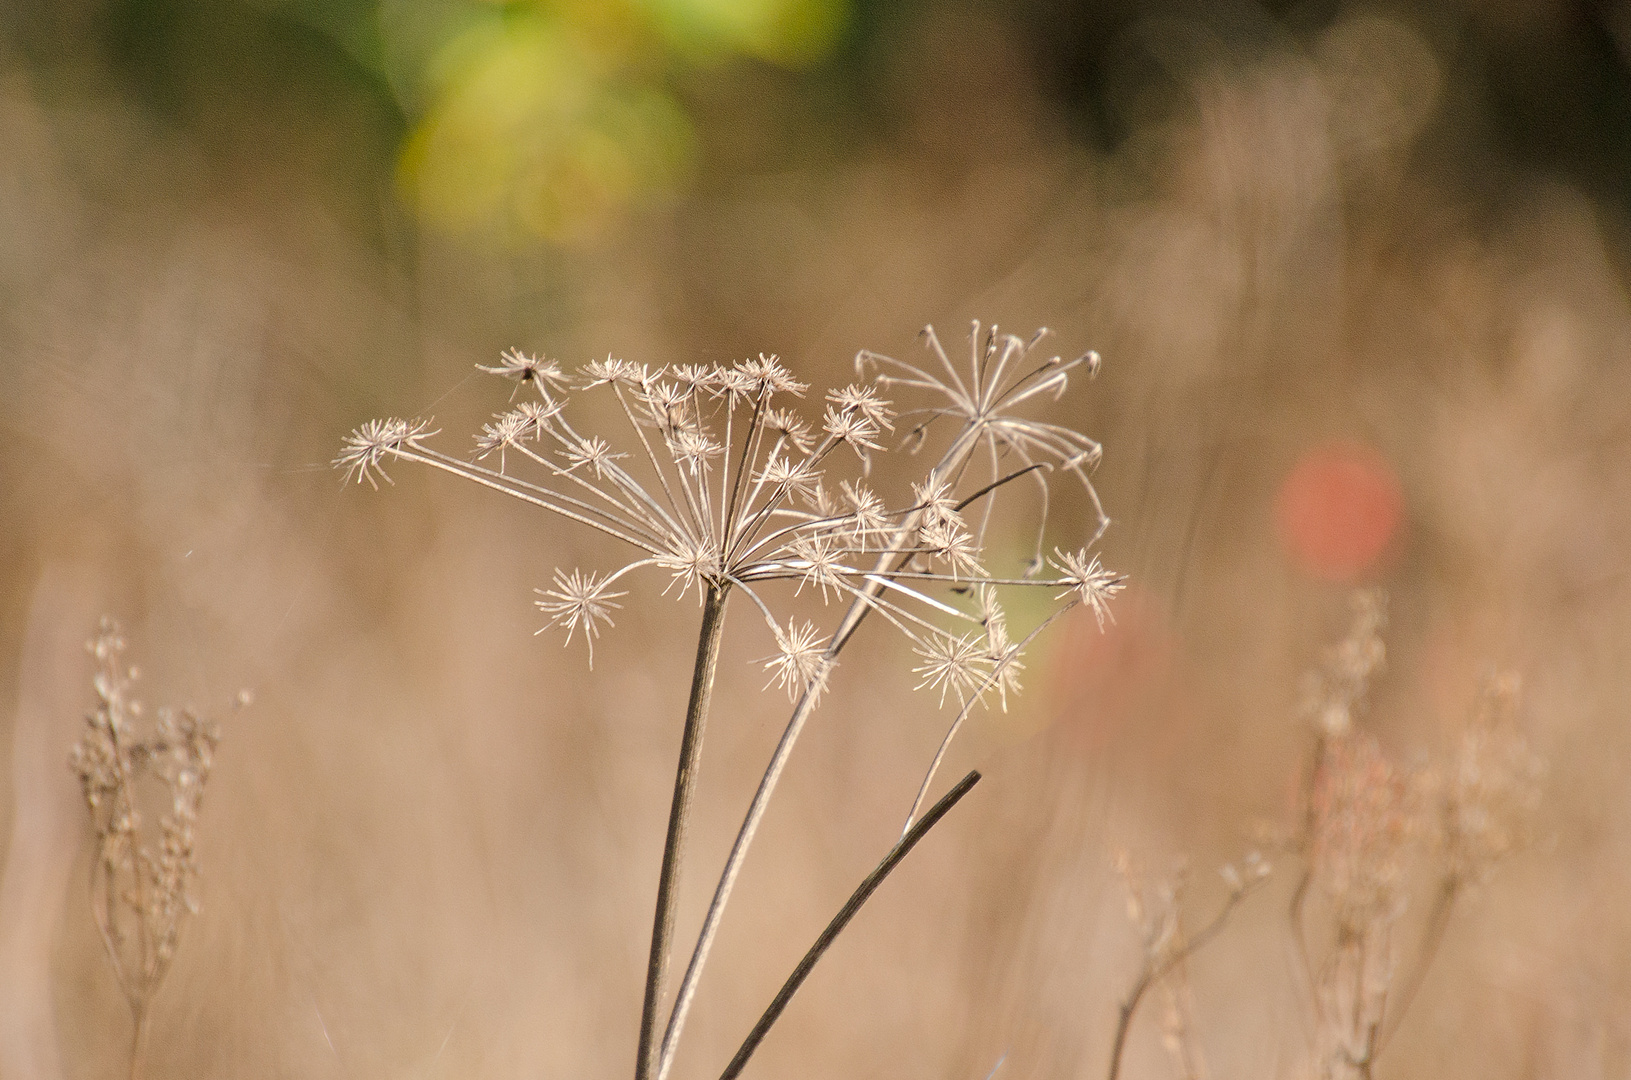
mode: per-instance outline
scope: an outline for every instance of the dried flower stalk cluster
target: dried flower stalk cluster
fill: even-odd
[[[193,833],[219,739],[219,726],[188,710],[158,709],[150,731],[142,733],[143,705],[131,694],[138,670],[124,663],[125,640],[116,622],[104,617],[97,634],[86,646],[99,665],[93,681],[98,704],[86,717],[86,729],[71,752],[70,765],[80,781],[97,843],[90,879],[92,910],[110,962],[136,1022],[131,1054],[131,1077],[140,1074],[150,1003],[173,962],[183,922],[198,909],[191,889],[199,871]],[[143,781],[156,781],[164,802],[157,818],[156,846],[143,813]]]
[[[1448,766],[1401,769],[1388,758],[1377,739],[1362,727],[1372,684],[1385,665],[1386,596],[1374,588],[1353,594],[1351,629],[1304,680],[1302,709],[1315,739],[1299,825],[1286,847],[1303,865],[1290,901],[1291,927],[1312,1014],[1312,1035],[1305,1073],[1312,1080],[1371,1080],[1376,1059],[1397,1029],[1433,959],[1456,900],[1467,885],[1483,880],[1494,864],[1521,849],[1529,838],[1528,822],[1538,800],[1539,763],[1516,726],[1517,680],[1509,674],[1490,679],[1460,734]],[[1237,904],[1270,876],[1268,864],[1255,854],[1221,871],[1230,893],[1215,918],[1194,936],[1185,934],[1181,910],[1186,876],[1183,869],[1151,888],[1122,851],[1115,862],[1127,888],[1129,917],[1142,936],[1144,962],[1121,1009],[1107,1076],[1117,1080],[1131,1019],[1149,989],[1162,991],[1162,1039],[1180,1075],[1190,1080],[1205,1077],[1205,1062],[1195,1044],[1184,961],[1221,931]],[[1403,957],[1396,941],[1410,881],[1425,872],[1437,881],[1415,945]]]
[[[638,1080],[666,1077],[700,973],[748,847],[800,731],[826,688],[841,649],[873,613],[904,634],[916,656],[917,686],[960,708],[946,742],[977,702],[1017,690],[1023,649],[1043,625],[1081,603],[1102,622],[1122,581],[1089,552],[1108,523],[1090,479],[1101,446],[1069,427],[1022,415],[1021,407],[1065,391],[1071,371],[1096,372],[1098,357],[1033,357],[1044,330],[1027,340],[973,324],[966,367],[951,361],[931,326],[923,332],[931,360],[921,366],[863,350],[855,359],[858,381],[824,394],[819,420],[806,419],[793,404],[809,390],[773,356],[731,365],[657,367],[609,358],[570,375],[556,362],[511,351],[485,372],[513,381],[529,395],[482,427],[470,461],[434,448],[429,420],[375,420],[353,432],[335,463],[349,478],[376,485],[388,460],[428,465],[507,494],[590,528],[631,548],[635,557],[610,571],[557,570],[537,603],[552,624],[592,645],[627,595],[623,579],[646,567],[669,575],[668,593],[696,592],[704,611],[661,874],[636,1069]],[[672,936],[674,888],[728,597],[745,594],[777,643],[764,668],[795,704],[728,858],[659,1043],[657,1015]],[[1028,559],[1005,573],[988,566],[985,543],[999,496],[1016,481],[1034,489],[1036,541]],[[1073,478],[1093,509],[1095,527],[1085,545],[1044,558],[1043,532],[1054,477]],[[895,437],[914,453],[936,440],[932,464],[892,499],[869,487],[872,461]],[[1010,631],[1001,593],[1009,588],[1051,589],[1056,603],[1038,626],[1018,638]],[[783,599],[805,593],[845,607],[832,627],[776,612],[777,586]],[[622,420],[621,436],[579,429],[580,396],[605,394]],[[922,809],[944,742],[907,818],[907,831]],[[902,392],[927,399],[900,410],[890,398]]]
[[[1358,725],[1370,685],[1384,665],[1385,597],[1377,590],[1356,593],[1351,630],[1327,656],[1322,669],[1309,676],[1305,706],[1317,738],[1299,846],[1305,858],[1305,873],[1292,898],[1293,929],[1309,981],[1315,1018],[1311,1073],[1322,1080],[1369,1080],[1377,1057],[1397,1027],[1434,956],[1455,900],[1466,885],[1481,880],[1495,863],[1518,849],[1527,837],[1527,820],[1537,800],[1539,765],[1515,725],[1517,679],[1509,675],[1492,678],[1462,733],[1448,770],[1427,766],[1407,772],[1389,760],[1375,738]],[[1404,889],[1412,865],[1430,865],[1438,880],[1420,937],[1401,974],[1395,929],[1408,901]],[[1309,947],[1309,898],[1321,899],[1331,946],[1316,963]]]

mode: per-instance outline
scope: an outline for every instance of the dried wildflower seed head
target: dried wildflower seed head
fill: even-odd
[[[114,973],[133,1010],[139,1015],[165,975],[175,952],[184,918],[199,909],[191,891],[198,873],[194,828],[220,736],[218,726],[191,711],[159,708],[150,733],[138,731],[139,705],[130,694],[136,671],[121,664],[125,641],[116,624],[106,617],[88,647],[99,667],[93,682],[98,704],[86,717],[86,729],[70,753],[70,767],[79,779],[98,845],[92,880],[93,909]],[[162,785],[165,811],[158,815],[156,837],[140,812],[138,786],[144,782]]]
[[[609,356],[605,361],[592,361],[579,370],[582,377],[580,386],[585,389],[604,384],[621,384],[638,388],[648,381],[646,367],[642,365]]]
[[[1110,601],[1125,587],[1125,576],[1105,569],[1096,554],[1090,557],[1084,548],[1070,554],[1055,548],[1053,564],[1070,590],[1092,611],[1101,630],[1107,619],[1114,620],[1109,608]]]
[[[511,379],[521,383],[549,384],[558,388],[566,385],[567,379],[559,365],[541,356],[533,357],[513,348],[501,354],[500,364],[493,366],[476,365],[478,370]]]
[[[689,364],[679,364],[669,367],[666,375],[689,394],[712,393],[717,391],[717,369],[708,366]]]
[[[485,458],[495,451],[499,452],[501,473],[505,468],[505,451],[509,448],[518,447],[528,436],[536,434],[536,424],[525,414],[518,409],[497,415],[492,423],[486,424],[475,439],[478,460]]]
[[[940,704],[944,705],[948,691],[955,695],[959,705],[963,705],[987,680],[989,655],[982,638],[976,631],[961,635],[938,633],[930,635],[913,651],[924,661],[913,669],[922,678],[914,689],[939,688]]]
[[[890,520],[883,502],[863,484],[846,480],[840,483],[840,490],[847,508],[847,527],[851,546],[864,549],[872,538],[883,535],[888,529]]]
[[[808,454],[814,445],[814,439],[808,424],[791,410],[783,409],[775,409],[767,412],[765,422],[767,427],[799,454]]]
[[[399,456],[404,450],[417,449],[418,441],[438,433],[429,430],[429,420],[388,419],[368,421],[349,436],[333,464],[342,469],[345,480],[365,481],[377,489],[376,477],[391,482],[379,465],[385,456]]]
[[[1385,757],[1373,737],[1354,733],[1328,743],[1312,793],[1312,834],[1310,838],[1310,862],[1315,880],[1336,907],[1338,925],[1358,932],[1374,919],[1391,919],[1397,912],[1397,889],[1404,867],[1404,850],[1414,825],[1407,781]]]
[[[806,584],[819,588],[824,601],[828,599],[830,590],[842,590],[844,582],[841,575],[844,568],[841,559],[843,553],[832,533],[815,533],[797,538],[791,546],[792,564],[802,572],[795,594],[801,591]]]
[[[568,471],[587,465],[597,479],[605,479],[609,467],[616,461],[627,459],[627,454],[615,452],[607,441],[597,436],[575,440],[556,452],[570,463]]]
[[[614,601],[627,593],[608,591],[611,579],[583,573],[576,569],[567,574],[556,568],[554,572],[554,588],[547,590],[533,590],[542,597],[534,605],[550,616],[549,624],[535,633],[541,633],[550,626],[563,626],[567,630],[566,645],[570,643],[577,630],[581,628],[588,646],[590,663],[592,669],[593,644],[599,635],[599,624],[615,625],[610,613],[622,607]]]
[[[829,437],[850,447],[864,461],[869,460],[868,451],[881,450],[883,446],[877,441],[882,432],[879,426],[857,410],[840,410],[830,406],[824,415],[823,430]]]
[[[774,627],[778,652],[761,661],[765,670],[772,672],[771,682],[786,690],[791,700],[796,700],[808,689],[817,696],[824,690],[826,677],[831,665],[824,662],[825,641],[812,622],[795,620],[790,620],[786,628]]]
[[[686,468],[694,478],[708,467],[709,463],[723,454],[723,447],[703,432],[696,430],[684,429],[676,432],[672,437],[670,448],[675,460]]]
[[[671,573],[671,587],[678,585],[677,596],[683,596],[695,586],[700,604],[703,586],[719,581],[721,569],[719,551],[708,542],[680,536],[674,538],[670,548],[655,556],[654,563]]]
[[[822,394],[822,424],[813,431],[790,401],[809,390],[772,355],[732,365],[649,367],[613,357],[588,363],[570,383],[555,363],[513,352],[483,370],[531,388],[531,399],[495,417],[476,438],[474,460],[462,460],[431,447],[423,422],[377,421],[353,433],[336,464],[372,484],[385,457],[412,461],[471,479],[597,531],[634,551],[633,559],[605,577],[557,574],[538,604],[571,637],[581,626],[589,643],[611,618],[606,585],[639,568],[655,567],[672,575],[666,591],[742,590],[787,649],[771,662],[778,679],[818,679],[863,615],[875,614],[902,632],[925,663],[917,672],[925,685],[966,703],[993,686],[1002,697],[1018,686],[1021,644],[1010,638],[996,590],[1032,586],[1052,589],[1060,610],[1085,602],[1102,622],[1121,581],[1083,551],[1057,561],[1062,577],[1041,578],[1042,515],[1036,520],[1037,550],[1019,576],[994,572],[984,542],[986,529],[1016,480],[1035,492],[1026,505],[1046,512],[1053,476],[1075,477],[1097,513],[1096,538],[1106,522],[1088,476],[1099,445],[1066,427],[1021,416],[1025,401],[1064,390],[1069,372],[1087,361],[1030,358],[1040,334],[1027,341],[974,325],[966,373],[952,365],[931,329],[924,335],[934,357],[922,367],[866,352],[856,358],[863,379]],[[849,603],[848,628],[826,638],[820,667],[763,593],[773,588]],[[907,491],[888,498],[859,482],[875,454],[887,452],[898,422],[905,443],[927,447],[931,428],[944,445]],[[622,435],[577,427],[575,404],[585,393],[598,395],[623,415]],[[886,386],[927,399],[897,415]],[[982,583],[978,610],[970,610],[970,582]]]
[[[976,593],[979,606],[979,617],[985,633],[985,658],[991,669],[994,684],[999,693],[1004,711],[1008,708],[1008,693],[1020,690],[1019,675],[1024,666],[1019,659],[1019,650],[1009,637],[1006,613],[1002,607],[996,588],[989,584],[981,584]]]
[[[802,397],[808,389],[808,384],[796,380],[775,355],[767,356],[761,352],[757,359],[744,362],[739,368],[743,376],[754,384],[756,395],[788,394]]]
[[[874,386],[852,383],[841,390],[830,391],[826,399],[838,412],[857,414],[874,427],[882,431],[894,431],[893,414],[890,402],[881,398]]]
[[[1247,853],[1238,864],[1226,864],[1219,868],[1219,873],[1233,896],[1240,896],[1272,876],[1272,865],[1256,850]]]
[[[757,483],[768,485],[783,492],[805,498],[814,497],[819,488],[820,472],[814,468],[808,459],[794,459],[786,456],[772,455],[754,479]]]

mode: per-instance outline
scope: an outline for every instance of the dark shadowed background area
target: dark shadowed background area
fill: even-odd
[[[1317,1022],[1289,919],[1301,863],[1293,844],[1313,740],[1300,679],[1346,631],[1355,587],[1387,590],[1387,664],[1359,721],[1401,771],[1434,776],[1492,672],[1520,676],[1517,728],[1545,767],[1522,847],[1464,893],[1432,937],[1432,837],[1418,837],[1392,916],[1399,987],[1423,935],[1437,952],[1374,1073],[1386,1079],[1631,1077],[1631,339],[1631,2],[1440,0],[1407,4],[803,0],[9,0],[0,16],[0,1078],[63,1080],[123,1076],[130,1023],[86,904],[91,828],[66,758],[93,698],[84,643],[105,611],[125,624],[147,701],[191,704],[222,719],[223,740],[198,827],[199,903],[152,1013],[151,1077],[626,1077],[632,1067],[644,954],[698,611],[640,581],[588,665],[531,606],[554,569],[607,563],[592,536],[451,478],[399,466],[383,490],[344,485],[330,464],[348,431],[376,415],[434,416],[452,447],[505,405],[507,388],[473,372],[512,346],[578,365],[607,354],[651,364],[727,362],[770,352],[818,386],[848,382],[857,349],[915,355],[924,323],[958,346],[972,318],[1104,357],[1049,413],[1103,441],[1104,561],[1130,578],[1103,633],[1084,611],[1038,643],[1010,711],[981,714],[955,745],[947,776],[978,766],[987,778],[903,865],[833,949],[749,1068],[762,1077],[1100,1077],[1145,945],[1124,882],[1190,873],[1177,907],[1198,928],[1227,896],[1215,868],[1260,849],[1277,872],[1137,1015],[1122,1076],[1313,1077]],[[947,720],[904,644],[880,633],[847,655],[749,859],[673,1077],[713,1077],[820,926],[891,843]],[[692,928],[786,711],[762,686],[768,635],[746,623],[726,640],[679,921]],[[1079,544],[1091,511],[1061,499],[1050,522],[1061,546]]]

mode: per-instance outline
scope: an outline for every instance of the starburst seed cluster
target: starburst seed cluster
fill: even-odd
[[[779,647],[764,666],[791,697],[818,693],[855,620],[847,618],[829,635],[809,621],[777,616],[772,587],[843,601],[880,616],[907,636],[918,656],[919,685],[964,703],[994,688],[1003,697],[1017,685],[1019,649],[1009,632],[1000,594],[1009,587],[1052,588],[1061,609],[1085,602],[1102,622],[1121,581],[1088,552],[1108,523],[1089,478],[1101,447],[1072,428],[1021,415],[1020,407],[1044,395],[1059,396],[1074,369],[1096,370],[1098,356],[1033,358],[1044,331],[1027,340],[973,324],[966,368],[951,362],[931,326],[922,335],[932,359],[920,366],[863,350],[856,358],[858,381],[822,395],[819,420],[806,419],[798,406],[810,393],[773,355],[734,364],[653,367],[620,359],[594,361],[570,376],[557,362],[512,351],[483,372],[513,381],[525,397],[481,428],[469,459],[434,448],[429,421],[393,419],[370,422],[352,433],[336,462],[349,478],[377,486],[387,459],[426,464],[510,495],[620,541],[635,557],[610,573],[558,569],[536,604],[571,640],[580,634],[591,647],[627,594],[622,579],[646,567],[669,575],[668,592],[742,591],[765,620]],[[1041,492],[1034,557],[1004,577],[987,565],[983,543],[1004,488],[1019,481]],[[1055,550],[1047,576],[1041,535],[1052,482],[1070,476],[1090,500],[1097,527],[1087,543],[1072,551]],[[892,501],[869,487],[872,460],[895,442],[934,463]],[[609,394],[626,424],[618,434],[581,430],[574,418],[578,397]],[[928,399],[912,407],[896,407],[901,391]],[[939,457],[920,453],[940,434]]]

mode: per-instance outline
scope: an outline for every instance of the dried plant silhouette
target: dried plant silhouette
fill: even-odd
[[[1484,879],[1494,864],[1522,847],[1538,792],[1540,765],[1516,726],[1517,681],[1511,674],[1491,677],[1447,764],[1405,769],[1390,761],[1375,738],[1360,726],[1370,687],[1385,663],[1386,599],[1378,589],[1355,593],[1350,631],[1307,679],[1305,705],[1315,736],[1300,833],[1295,844],[1305,864],[1291,901],[1292,932],[1309,993],[1314,1020],[1310,1072],[1322,1080],[1370,1080],[1376,1059],[1397,1030],[1435,956],[1455,902],[1467,886]],[[1396,926],[1408,906],[1407,876],[1413,862],[1424,863],[1436,881],[1420,935],[1412,950],[1398,948]],[[1320,956],[1311,941],[1316,938],[1329,942]],[[1311,912],[1317,898],[1322,919]]]
[[[435,448],[430,420],[379,419],[354,431],[335,463],[351,479],[376,485],[388,461],[412,462],[443,470],[577,522],[633,549],[636,557],[613,571],[558,570],[536,604],[571,641],[581,634],[589,650],[628,593],[624,579],[644,568],[669,576],[665,593],[696,593],[702,617],[659,880],[636,1060],[636,1080],[665,1080],[728,899],[777,782],[845,647],[865,619],[875,614],[906,636],[917,658],[918,685],[959,709],[905,820],[900,857],[925,830],[914,831],[946,747],[976,704],[1018,690],[1023,649],[1042,628],[1076,605],[1088,605],[1102,623],[1122,580],[1089,552],[1108,523],[1089,476],[1102,453],[1098,443],[1068,427],[1024,415],[1021,407],[1064,393],[1072,373],[1098,370],[1094,352],[1070,360],[1032,355],[1047,332],[1027,338],[972,325],[966,367],[953,362],[931,326],[922,335],[931,359],[922,366],[864,350],[855,359],[858,382],[825,393],[820,421],[806,421],[792,404],[809,390],[773,356],[727,366],[676,365],[656,368],[610,357],[569,376],[557,362],[512,352],[484,372],[514,381],[529,396],[482,427],[470,461]],[[677,882],[729,598],[738,592],[764,621],[778,646],[763,667],[795,704],[721,873],[665,1022],[660,1015],[673,943]],[[1022,485],[1035,512],[1035,544],[1023,565],[995,570],[985,561],[984,540],[1011,485]],[[1044,557],[1044,530],[1054,480],[1067,476],[1089,502],[1095,525],[1085,544]],[[897,497],[885,498],[867,486],[873,460],[894,436],[933,463]],[[609,394],[627,427],[621,436],[581,431],[572,417],[576,397]],[[1023,637],[1011,633],[1002,597],[1010,589],[1048,590],[1055,602]],[[844,607],[829,629],[778,612],[776,605],[805,592]],[[886,394],[926,399],[900,408]]]
[[[1314,737],[1298,827],[1283,846],[1302,864],[1290,900],[1290,928],[1312,1024],[1303,1075],[1319,1080],[1372,1080],[1376,1059],[1397,1031],[1436,955],[1456,900],[1469,885],[1485,880],[1494,865],[1526,845],[1542,766],[1517,728],[1517,679],[1509,674],[1490,677],[1447,762],[1404,769],[1390,761],[1376,738],[1361,727],[1373,682],[1385,665],[1386,596],[1371,588],[1351,595],[1352,621],[1346,635],[1305,678],[1302,708]],[[1229,893],[1211,921],[1190,936],[1181,915],[1187,875],[1182,867],[1167,879],[1149,886],[1126,851],[1117,851],[1114,862],[1127,890],[1129,919],[1140,931],[1143,961],[1118,1011],[1106,1080],[1119,1080],[1132,1019],[1151,990],[1163,990],[1162,1036],[1178,1075],[1193,1080],[1207,1076],[1203,1057],[1194,1040],[1185,961],[1222,933],[1240,902],[1270,879],[1270,865],[1256,852],[1220,870]],[[1408,884],[1416,868],[1435,882],[1414,948],[1401,951],[1395,930],[1410,906]]]
[[[1184,974],[1185,961],[1221,934],[1238,905],[1251,893],[1269,882],[1272,867],[1257,853],[1248,853],[1238,865],[1227,864],[1219,870],[1229,890],[1223,905],[1206,925],[1192,935],[1184,927],[1181,908],[1187,875],[1182,868],[1153,887],[1147,886],[1125,851],[1115,853],[1115,864],[1126,888],[1129,920],[1140,930],[1144,962],[1120,1006],[1110,1052],[1107,1080],[1119,1080],[1127,1039],[1135,1015],[1148,992],[1158,986],[1164,994],[1162,1022],[1163,1039],[1183,1080],[1201,1080],[1207,1074],[1200,1053],[1193,1041],[1190,994]]]
[[[198,909],[192,890],[199,871],[193,832],[220,736],[218,725],[190,711],[159,707],[150,730],[144,731],[144,706],[132,695],[138,670],[124,662],[126,642],[115,621],[105,618],[87,647],[99,665],[93,681],[98,704],[86,717],[86,729],[71,752],[70,765],[80,781],[97,842],[89,880],[92,911],[117,982],[131,1009],[134,1027],[129,1056],[130,1077],[134,1080],[143,1074],[151,1003],[172,964],[185,920]],[[163,790],[155,837],[144,813],[144,781]]]

